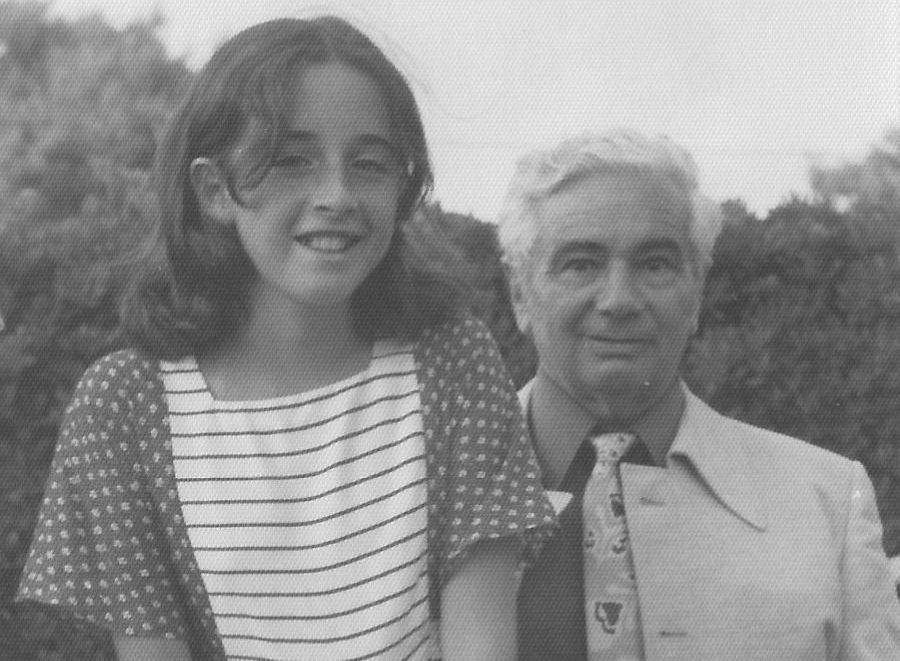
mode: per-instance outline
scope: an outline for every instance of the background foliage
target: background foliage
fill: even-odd
[[[182,63],[170,59],[155,33],[158,21],[133,25],[121,32],[113,29],[97,16],[72,23],[47,18],[43,4],[0,3],[0,306],[8,328],[0,337],[0,648],[5,659],[102,658],[104,646],[82,633],[74,623],[56,623],[35,612],[24,613],[28,624],[14,626],[9,606],[29,542],[61,415],[76,381],[88,363],[117,344],[119,332],[116,308],[126,255],[146,233],[154,202],[147,187],[157,133],[189,75]]]
[[[0,308],[9,328],[0,337],[0,647],[14,659],[111,659],[107,640],[80,624],[48,618],[39,608],[13,608],[10,602],[24,561],[60,419],[75,382],[88,364],[121,342],[116,307],[130,251],[146,233],[155,210],[148,177],[159,129],[191,74],[180,61],[170,59],[156,35],[158,19],[115,31],[97,16],[72,23],[49,19],[41,5],[1,2],[0,7]],[[812,199],[790,199],[760,220],[748,212],[739,200],[723,203],[727,221],[707,285],[701,328],[683,365],[686,378],[697,392],[725,414],[800,437],[863,462],[875,482],[889,554],[900,554],[900,205],[900,131],[890,132],[860,163],[811,171]],[[432,204],[419,222],[422,237],[453,242],[463,275],[480,293],[472,304],[494,331],[518,385],[534,373],[534,347],[515,330],[493,227],[472,217],[449,213]]]

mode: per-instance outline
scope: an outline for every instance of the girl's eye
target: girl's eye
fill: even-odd
[[[312,158],[302,154],[287,154],[277,157],[273,162],[273,166],[280,168],[298,168],[307,169],[313,166],[314,162]]]
[[[373,158],[359,158],[352,162],[353,168],[364,172],[381,173],[385,173],[389,171],[389,167],[386,161]]]
[[[353,159],[350,164],[353,170],[365,175],[378,176],[385,176],[395,174],[398,170],[394,158],[388,155],[361,155]]]

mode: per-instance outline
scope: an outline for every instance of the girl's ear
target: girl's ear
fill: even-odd
[[[209,158],[203,157],[198,157],[191,162],[189,169],[189,176],[192,187],[203,215],[219,223],[229,225],[234,222],[234,211],[236,203],[231,194],[225,174],[216,162]]]

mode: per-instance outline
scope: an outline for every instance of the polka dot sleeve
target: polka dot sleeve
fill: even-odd
[[[467,319],[451,327],[444,327],[429,335],[422,348],[422,394],[430,463],[430,528],[432,552],[432,576],[442,585],[453,573],[475,543],[482,540],[514,536],[522,540],[523,560],[528,561],[537,553],[543,541],[555,528],[556,520],[553,510],[541,487],[540,472],[528,435],[515,390],[495,343],[485,326],[475,319]]]
[[[154,387],[134,365],[134,355],[121,352],[97,361],[82,377],[64,417],[30,551],[19,588],[18,598],[58,605],[117,634],[184,638],[186,618],[179,604],[177,581],[168,560],[170,552],[138,459],[138,447],[162,432],[150,423],[142,407],[144,397],[133,394]]]

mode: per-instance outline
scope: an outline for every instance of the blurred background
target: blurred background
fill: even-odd
[[[469,16],[451,4],[396,1],[365,9],[353,1],[336,4],[376,37],[414,80],[425,110],[437,171],[436,195],[414,228],[424,240],[451,242],[459,258],[448,264],[481,293],[474,306],[498,338],[516,383],[527,381],[534,369],[534,349],[514,329],[492,221],[517,154],[576,130],[626,124],[647,132],[665,132],[695,152],[707,190],[722,203],[726,223],[708,282],[701,327],[684,365],[684,375],[696,392],[725,414],[799,437],[864,463],[875,485],[890,556],[900,554],[900,5],[859,4],[826,2],[815,12],[765,0],[767,11],[699,12],[701,2],[686,2],[694,12],[635,10],[636,3],[562,1],[551,13],[544,3],[485,2]],[[116,311],[128,265],[120,258],[145,238],[156,210],[149,175],[161,126],[215,43],[247,24],[272,16],[300,13],[302,2],[275,2],[201,13],[207,3],[74,2],[0,2],[0,310],[7,329],[0,335],[0,657],[14,659],[111,659],[104,637],[80,623],[55,621],[39,609],[16,609],[10,604],[32,532],[60,419],[75,383],[89,363],[123,343]]]

